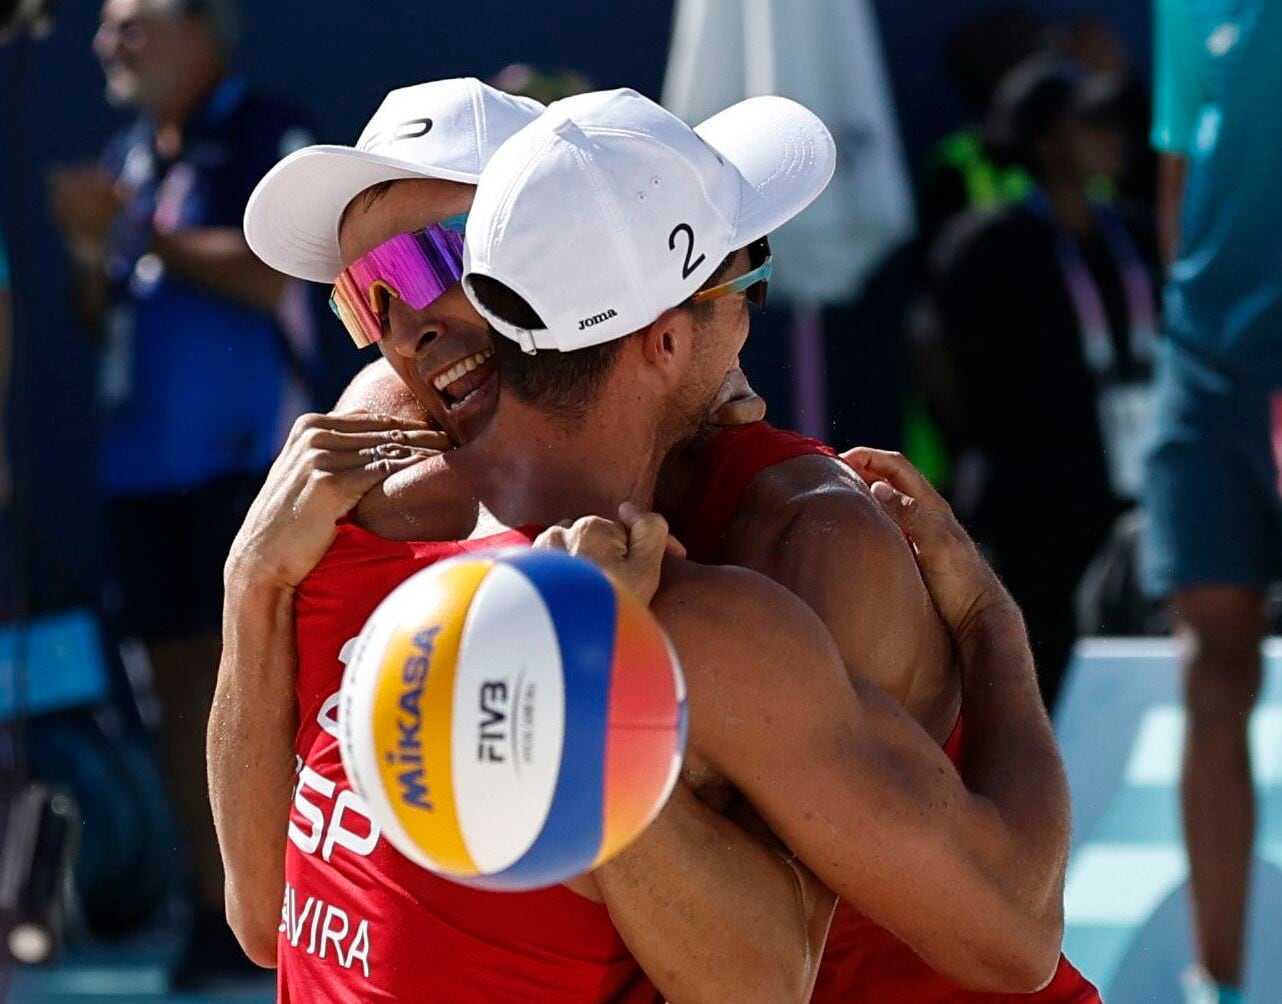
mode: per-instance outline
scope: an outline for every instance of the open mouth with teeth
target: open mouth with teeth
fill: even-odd
[[[496,368],[492,360],[494,349],[488,348],[459,360],[433,377],[431,383],[450,411],[460,408],[496,375]]]

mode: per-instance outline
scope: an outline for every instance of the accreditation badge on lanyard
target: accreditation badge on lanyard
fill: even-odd
[[[1143,479],[1143,460],[1155,408],[1151,375],[1157,329],[1153,287],[1150,274],[1114,207],[1107,203],[1095,203],[1095,215],[1119,273],[1128,312],[1129,351],[1134,370],[1127,378],[1122,375],[1101,293],[1074,240],[1055,226],[1055,252],[1078,324],[1084,358],[1095,379],[1097,413],[1112,491],[1121,499],[1138,500]],[[1050,207],[1040,192],[1029,199],[1032,210],[1050,222]]]

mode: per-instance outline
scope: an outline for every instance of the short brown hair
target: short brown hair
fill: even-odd
[[[580,418],[595,399],[620,354],[625,337],[566,352],[546,349],[527,354],[511,339],[491,327],[502,385],[523,401],[572,418]],[[526,300],[501,281],[476,273],[467,279],[474,294],[487,311],[514,326],[533,331],[546,329],[546,324]],[[713,308],[712,303],[695,303],[688,299],[677,306],[691,311],[698,323],[705,323]],[[730,252],[700,289],[716,285],[734,257]]]
[[[619,355],[624,339],[620,338],[568,352],[549,350],[527,353],[513,340],[498,332],[491,326],[502,386],[527,403],[570,418],[580,418],[595,399]],[[486,275],[472,275],[467,280],[474,294],[486,310],[513,325],[530,330],[546,330],[546,324],[526,301],[502,282]]]

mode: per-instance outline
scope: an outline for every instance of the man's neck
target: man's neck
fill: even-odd
[[[629,500],[644,509],[651,508],[659,468],[668,448],[644,409],[616,399],[598,401],[581,419],[569,420],[524,403],[509,392],[502,395],[497,412],[483,435],[451,456],[451,465],[473,484],[476,497],[489,512],[508,526],[534,525],[547,526],[564,519],[594,514],[614,518],[621,503]]]
[[[160,101],[146,110],[153,123],[156,147],[164,157],[175,157],[181,151],[187,126],[200,107],[208,100],[227,72],[227,67],[220,61],[202,62],[201,66],[193,69],[185,79]]]

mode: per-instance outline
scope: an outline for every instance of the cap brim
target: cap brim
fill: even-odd
[[[745,182],[739,216],[735,224],[735,247],[742,247],[768,234],[804,210],[822,192],[832,178],[836,164],[836,149],[832,135],[817,115],[796,102],[779,96],[758,96],[741,101],[695,126],[695,132],[739,170]]]
[[[366,188],[384,181],[415,178],[430,178],[477,184],[478,174],[407,162],[345,146],[319,145],[300,149],[275,165],[259,183],[248,201],[244,218],[244,233],[251,250],[269,266],[291,276],[323,283],[333,282],[343,268],[339,251],[338,226],[343,212],[352,199]]]

